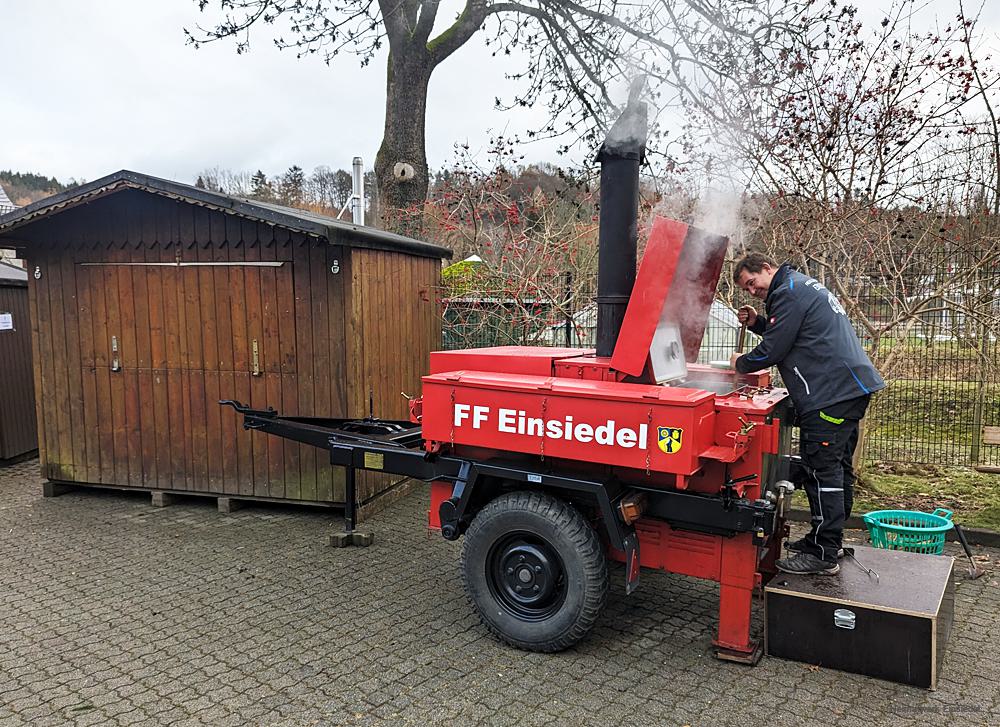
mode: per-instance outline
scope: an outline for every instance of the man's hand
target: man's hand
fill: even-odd
[[[736,369],[736,362],[739,357],[744,354],[738,353],[732,353],[730,360],[730,368],[734,370]]]
[[[748,327],[752,327],[756,322],[758,314],[755,308],[749,305],[744,305],[737,312],[738,319],[741,324],[745,323]]]

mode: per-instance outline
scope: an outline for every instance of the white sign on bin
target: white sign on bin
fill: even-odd
[[[0,313],[0,331],[14,330],[13,323],[13,319],[12,314],[8,313]]]

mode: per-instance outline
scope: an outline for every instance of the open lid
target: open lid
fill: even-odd
[[[694,362],[697,358],[728,245],[728,238],[706,232],[677,221],[658,217],[654,221],[611,360],[611,368],[633,376],[641,376],[649,360],[658,382],[679,377],[669,355],[673,340],[671,330],[678,330],[686,362]]]

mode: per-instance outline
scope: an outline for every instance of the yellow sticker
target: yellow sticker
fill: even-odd
[[[382,470],[384,467],[384,457],[382,453],[372,452],[365,451],[364,454],[364,468],[367,469]]]
[[[658,439],[658,447],[665,453],[670,454],[678,452],[682,446],[682,441],[683,429],[679,428],[665,427],[657,427]]]

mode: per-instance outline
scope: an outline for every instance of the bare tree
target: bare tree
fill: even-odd
[[[790,31],[799,32],[801,23],[792,21],[812,2],[771,0],[644,0],[637,3],[597,0],[467,0],[465,7],[443,31],[434,35],[441,0],[350,0],[338,4],[328,0],[217,0],[223,15],[208,27],[186,32],[193,45],[221,39],[234,39],[238,53],[249,50],[251,29],[258,24],[285,26],[291,35],[278,34],[277,47],[293,49],[301,55],[318,54],[329,64],[342,52],[353,52],[367,65],[384,43],[389,46],[384,136],[375,163],[380,203],[387,224],[402,232],[418,232],[429,181],[425,147],[425,117],[428,83],[435,69],[478,34],[500,57],[524,64],[509,76],[521,82],[521,92],[508,101],[496,98],[498,109],[547,103],[552,120],[528,136],[548,136],[571,132],[570,138],[598,139],[604,132],[603,120],[615,111],[611,90],[614,81],[644,71],[672,86],[683,85],[688,68],[700,66],[701,58],[677,50],[675,36],[703,33],[706,26],[731,45],[733,53],[758,52]],[[211,0],[197,0],[201,11],[216,3]]]

